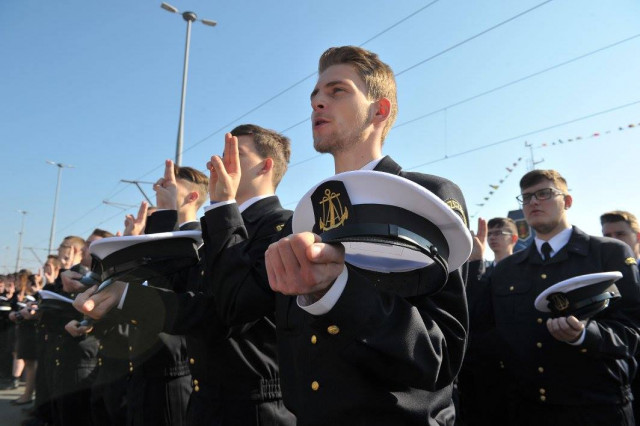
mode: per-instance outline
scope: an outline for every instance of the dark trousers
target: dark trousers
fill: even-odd
[[[134,372],[130,380],[127,392],[128,412],[127,424],[131,426],[186,426],[186,414],[188,402],[191,391],[191,376],[167,377],[144,377],[138,372]]]
[[[564,405],[555,405],[525,401],[511,394],[508,408],[509,424],[520,426],[564,426],[569,425],[592,426],[635,426],[632,405],[630,401],[622,404],[594,404],[574,406]]]
[[[127,419],[127,403],[126,396],[129,377],[125,376],[114,381],[106,383],[96,384],[92,387],[91,396],[91,414],[94,426],[121,426],[126,425]]]
[[[269,401],[265,402],[248,400],[220,400],[216,391],[214,396],[208,392],[206,386],[202,386],[198,392],[192,392],[187,412],[187,426],[283,426],[288,425],[293,426],[297,423],[295,416],[287,410],[281,400]]]

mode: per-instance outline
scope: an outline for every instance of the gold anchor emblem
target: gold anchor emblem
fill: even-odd
[[[348,217],[348,208],[342,206],[342,204],[339,199],[340,193],[332,193],[329,188],[324,191],[325,195],[320,202],[323,212],[322,217],[319,222],[319,227],[321,231],[327,231],[338,227],[344,224],[344,223]]]
[[[550,301],[558,311],[562,311],[566,310],[569,306],[570,304],[569,300],[565,295],[564,293],[554,293],[548,296],[548,297]]]

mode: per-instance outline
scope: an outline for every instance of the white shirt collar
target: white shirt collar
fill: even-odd
[[[375,168],[384,157],[380,157],[380,158],[374,160],[370,162],[363,166],[360,170],[374,170]]]
[[[244,202],[240,205],[238,207],[240,213],[243,213],[244,211],[255,203],[259,201],[268,197],[274,196],[274,194],[270,194],[266,195],[262,195],[253,197]]]
[[[572,227],[568,227],[557,234],[548,241],[542,240],[536,237],[535,242],[538,252],[542,253],[541,247],[543,243],[548,242],[552,249],[549,257],[552,257],[567,244],[572,234]]]

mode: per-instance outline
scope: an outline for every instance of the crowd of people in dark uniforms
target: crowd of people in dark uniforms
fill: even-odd
[[[557,425],[633,425],[640,324],[640,293],[637,260],[640,255],[640,228],[634,216],[621,210],[601,215],[604,237],[591,236],[570,224],[567,213],[573,202],[565,179],[555,170],[533,170],[521,178],[519,198],[526,221],[537,235],[528,247],[513,254],[519,231],[510,219],[479,220],[477,233],[471,236],[464,198],[456,184],[442,177],[406,171],[382,152],[383,142],[397,115],[396,87],[392,69],[373,53],[351,45],[329,49],[320,57],[317,83],[311,94],[311,120],[315,150],[333,155],[336,176],[330,184],[348,185],[357,170],[369,173],[372,184],[361,192],[384,192],[374,177],[393,175],[400,189],[428,192],[427,201],[439,215],[412,203],[367,209],[349,204],[349,214],[314,219],[313,229],[300,228],[300,219],[282,207],[275,192],[288,167],[291,149],[288,137],[254,124],[239,125],[226,135],[223,156],[212,156],[206,164],[210,175],[166,161],[164,175],[154,184],[156,207],[143,202],[136,216],[127,215],[122,237],[97,228],[86,240],[75,236],[64,237],[56,256],[49,256],[42,275],[25,270],[0,278],[0,302],[9,308],[2,315],[2,359],[8,387],[17,387],[20,375],[26,377],[25,393],[12,403],[31,407],[28,425]],[[83,280],[100,262],[89,248],[99,240],[169,233],[166,244],[181,231],[196,231],[202,240],[191,266],[171,269],[171,259],[162,262],[163,273],[139,279],[117,280],[99,289]],[[599,306],[587,316],[544,313],[534,307],[535,298],[551,285],[583,274],[620,271],[614,295],[589,294],[578,301]],[[387,247],[414,247],[430,259],[424,266],[386,269],[353,261],[348,248],[335,241],[368,242]],[[328,240],[328,234],[358,216],[357,239]],[[319,205],[344,192],[319,185],[310,200]],[[491,264],[483,261],[487,243],[496,257]],[[453,264],[462,251],[467,263]]]

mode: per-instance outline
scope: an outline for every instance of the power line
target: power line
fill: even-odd
[[[568,60],[544,69],[512,81],[475,95],[441,108],[415,118],[393,126],[393,130],[403,126],[425,118],[435,114],[460,105],[470,101],[518,83],[577,61],[624,43],[640,37],[640,33],[627,38]]]
[[[407,170],[414,170],[424,166],[447,160],[492,147],[514,140],[559,127],[594,117],[638,104],[640,104],[640,100],[638,100],[633,102],[607,109],[602,111],[566,121],[546,127],[538,129],[512,137],[477,147],[451,155],[446,155],[441,158],[420,164],[406,169]]]
[[[471,101],[534,77],[577,61],[630,41],[640,37],[640,33],[581,55],[528,75],[498,86],[480,93],[461,100],[419,116],[404,122],[394,125],[391,130],[394,130],[398,128],[412,123]],[[293,164],[288,167],[290,169],[298,165],[321,156],[318,154]],[[283,133],[309,120],[308,118],[283,130]]]
[[[396,77],[429,61],[442,55],[443,54],[463,45],[470,41],[475,39],[493,30],[502,26],[527,14],[544,5],[549,3],[554,0],[547,0],[531,8],[495,25],[472,36],[442,51],[435,54],[430,57],[419,62],[395,74]]]
[[[525,15],[542,6],[554,0],[548,0],[527,10],[507,19],[466,39],[447,48],[437,53],[426,59],[422,60],[395,74],[395,78],[408,71],[413,69],[438,57],[477,38],[518,18]],[[304,123],[310,119],[308,117],[282,130],[283,133],[296,127]]]
[[[187,152],[224,130],[229,128],[232,124],[238,121],[291,90],[310,78],[316,75],[316,70],[310,74],[306,76],[277,93],[226,124],[217,129],[210,134],[194,144],[186,148],[183,152]],[[413,12],[379,32],[359,45],[362,46],[372,41],[433,5],[440,0],[435,0]],[[83,219],[98,208],[103,206],[102,201],[99,204],[61,230],[64,230],[74,225],[80,220]],[[140,176],[139,180],[161,168],[165,165],[163,164],[157,166]],[[126,186],[104,198],[107,200],[114,197],[124,191],[127,187]],[[306,162],[306,159],[301,162]]]

